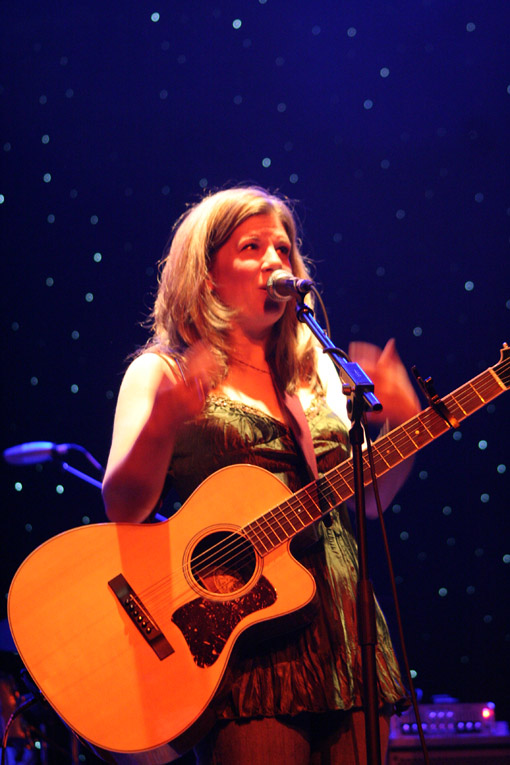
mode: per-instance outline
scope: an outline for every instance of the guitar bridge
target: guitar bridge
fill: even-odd
[[[120,604],[140,633],[156,654],[161,661],[174,652],[173,648],[150,615],[148,610],[133,590],[123,575],[121,573],[108,582],[109,587],[112,589]]]

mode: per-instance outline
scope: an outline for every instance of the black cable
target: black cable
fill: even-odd
[[[24,711],[35,704],[37,700],[35,696],[30,695],[12,712],[6,724],[2,740],[1,765],[6,765],[7,745],[10,727],[16,718]]]
[[[363,423],[367,446],[367,453],[369,461],[372,483],[378,514],[389,573],[390,581],[396,616],[403,661],[410,692],[413,709],[415,713],[416,721],[422,750],[424,757],[424,762],[429,765],[430,761],[424,735],[417,699],[411,674],[405,640],[400,608],[396,586],[392,561],[379,493],[376,474],[371,441],[368,431],[366,415],[363,415]]]

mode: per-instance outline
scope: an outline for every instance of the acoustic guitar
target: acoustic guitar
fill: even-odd
[[[172,518],[159,524],[105,523],[71,529],[43,543],[23,563],[13,578],[8,600],[9,623],[18,652],[40,691],[67,725],[112,762],[151,765],[170,762],[189,749],[206,728],[212,704],[238,636],[251,626],[296,612],[312,600],[315,590],[314,578],[289,552],[290,539],[353,495],[353,466],[349,459],[294,494],[272,474],[256,466],[238,465],[223,468],[206,479]],[[381,476],[449,429],[445,420],[432,405],[373,444],[376,475]],[[500,361],[443,399],[450,414],[460,422],[505,391],[510,385],[510,347],[503,345]],[[364,457],[365,483],[370,483],[368,460]]]

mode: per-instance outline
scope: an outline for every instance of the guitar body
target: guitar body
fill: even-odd
[[[185,734],[199,725],[219,685],[236,639],[248,626],[289,613],[306,605],[313,597],[316,588],[311,574],[290,555],[288,541],[262,557],[238,530],[290,496],[289,489],[269,472],[254,466],[236,465],[220,470],[202,483],[174,517],[160,524],[107,523],[81,527],[63,533],[40,546],[23,563],[12,581],[8,604],[9,621],[16,646],[35,683],[59,715],[78,734],[100,750],[138,755],[112,758],[115,762],[166,763],[191,747]],[[215,570],[209,562],[223,543],[234,544],[240,553]]]

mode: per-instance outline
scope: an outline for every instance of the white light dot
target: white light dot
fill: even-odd
[[[390,72],[390,70],[386,67],[384,67],[380,69],[380,75],[382,78],[386,78],[389,76]]]
[[[78,392],[79,390],[79,389],[78,385],[74,384],[72,384],[70,388],[71,392],[74,394]]]
[[[74,341],[75,340],[79,339],[80,335],[78,331],[76,330],[74,330],[73,332],[72,330],[71,337]]]
[[[5,198],[3,194],[0,194],[0,204],[3,204],[5,200]]]
[[[22,491],[23,487],[21,483],[22,482],[16,482],[14,485],[15,490],[18,492]]]
[[[337,232],[333,235],[333,240],[335,243],[339,243],[343,240],[343,236],[341,233]]]
[[[235,105],[239,105],[242,103],[243,99],[241,95],[236,95],[235,97],[234,95],[233,101]]]
[[[462,438],[462,432],[458,430],[455,430],[452,437],[453,437],[453,440],[458,441],[460,441]]]
[[[315,36],[319,35],[321,32],[321,27],[317,25],[316,25],[312,27],[312,34]]]
[[[488,624],[492,622],[493,620],[493,619],[492,615],[488,615],[490,614],[486,615],[483,618],[484,623]]]
[[[425,470],[423,470],[419,472],[419,478],[422,480],[426,480],[428,477],[428,472]]]
[[[287,108],[286,104],[282,102],[277,105],[277,111],[281,113],[285,112]]]
[[[51,224],[53,224],[55,221],[55,215],[53,214],[49,214],[47,217],[47,222]]]
[[[418,674],[416,670],[412,669],[411,668],[410,673],[411,677],[414,679],[416,678]]]
[[[159,96],[161,100],[165,100],[168,96],[168,91],[165,89],[164,89],[160,91]]]
[[[363,104],[365,110],[369,110],[373,108],[374,102],[370,99],[366,99]]]
[[[30,380],[30,384],[35,387],[36,386],[38,385],[39,381],[37,377],[36,376],[32,376]]]
[[[97,215],[92,215],[90,218],[90,223],[93,225],[97,225],[99,219]]]
[[[48,144],[50,140],[49,135],[46,134],[42,136],[41,141],[44,144]]]
[[[386,271],[384,266],[378,266],[376,269],[376,275],[379,277],[381,277],[385,275]]]
[[[41,105],[45,105],[47,102],[47,98],[45,95],[41,95],[39,98],[39,102]]]
[[[497,467],[497,472],[500,474],[504,474],[506,471],[506,466],[503,464],[499,464]]]
[[[349,27],[347,31],[347,35],[352,38],[356,36],[357,32],[357,29],[354,27]]]
[[[474,290],[474,283],[471,281],[466,281],[464,285],[465,290],[469,292]]]
[[[466,25],[466,29],[468,32],[472,32],[476,29],[476,25],[472,22],[468,22]]]
[[[452,508],[449,506],[445,506],[444,508],[443,506],[442,513],[446,516],[447,516],[451,515],[452,511]]]
[[[510,554],[504,554],[502,559],[505,564],[510,564]]]
[[[475,194],[474,198],[477,203],[479,203],[483,202],[484,198],[484,194],[480,192],[479,192]]]
[[[443,587],[438,590],[439,597],[445,597],[448,593],[448,592],[447,588]]]
[[[76,199],[78,195],[78,191],[76,189],[72,189],[70,192],[70,198],[72,199]]]
[[[409,538],[409,533],[406,531],[404,531],[400,533],[400,539],[403,541],[407,541]]]
[[[242,21],[239,19],[235,19],[232,23],[233,28],[235,29],[239,29],[242,25]]]
[[[170,192],[170,188],[168,185],[164,185],[166,186],[162,187],[161,192],[163,195],[168,196]]]
[[[157,23],[160,19],[160,14],[157,12],[153,12],[150,17],[152,22]]]
[[[466,593],[470,595],[474,594],[475,592],[476,591],[474,586],[471,585],[466,588]]]
[[[11,142],[6,142],[3,146],[3,150],[6,152],[10,152],[12,148],[12,145],[9,143]]]
[[[24,527],[26,531],[30,533],[32,530],[33,529],[32,524],[28,523]]]
[[[92,302],[94,299],[93,293],[88,292],[87,294],[86,292],[85,298],[86,302]]]
[[[396,215],[397,219],[401,220],[405,217],[406,213],[405,210],[401,209],[400,209],[396,211]]]
[[[90,517],[86,516],[83,516],[82,519],[82,523],[86,525],[90,523]]]
[[[56,486],[56,492],[59,494],[63,494],[64,492],[64,487],[60,484]]]
[[[73,98],[74,94],[74,90],[72,88],[68,88],[65,92],[66,99],[67,98],[69,99]]]
[[[12,321],[11,328],[14,332],[15,331],[19,330],[20,326],[18,322],[16,321],[14,321],[13,323]],[[500,472],[499,470],[498,472]]]
[[[111,390],[107,390],[109,391],[106,391],[105,395],[108,400],[113,400],[114,398],[114,392]]]
[[[93,256],[93,260],[98,263],[99,261],[100,263],[102,259],[102,255],[100,252],[96,252]]]
[[[480,497],[481,502],[485,504],[489,502],[490,498],[490,495],[486,493],[483,493]]]
[[[486,449],[488,445],[486,440],[480,440],[478,443],[478,447],[480,450],[484,450]]]
[[[47,277],[45,281],[46,286],[50,287],[53,286],[54,286],[54,279],[51,277]]]
[[[392,511],[397,514],[401,512],[402,509],[400,505],[398,504],[394,504],[392,507]]]
[[[262,166],[266,168],[270,167],[271,165],[271,160],[269,157],[265,157],[262,161]]]
[[[294,173],[289,176],[289,181],[294,184],[298,182],[299,178],[300,177],[296,174]]]
[[[389,160],[385,159],[383,159],[380,164],[381,168],[384,169],[388,169],[390,165],[390,164]]]
[[[202,188],[206,188],[208,184],[208,179],[204,177],[199,180],[199,186]]]
[[[415,337],[419,337],[421,336],[423,331],[421,327],[417,326],[413,329],[413,334]]]

